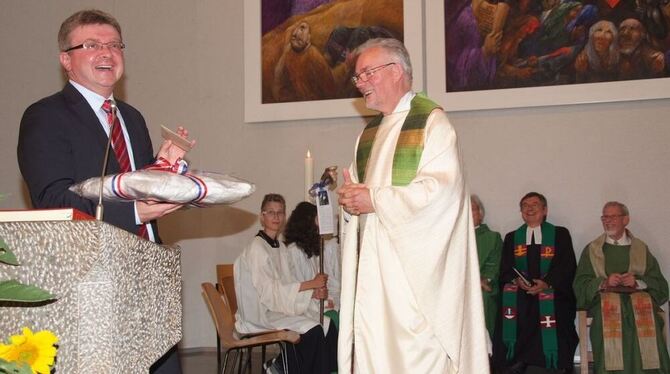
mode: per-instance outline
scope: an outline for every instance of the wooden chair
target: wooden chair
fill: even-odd
[[[237,302],[235,290],[234,285],[234,264],[217,264],[216,268],[217,278],[217,284],[221,287],[226,291],[233,315],[237,310]]]
[[[235,321],[227,295],[224,289],[223,292],[218,291],[212,283],[207,282],[202,284],[203,293],[216,327],[217,335],[225,349],[225,353],[223,359],[223,364],[219,367],[220,373],[225,373],[227,366],[229,353],[232,351],[238,353],[239,373],[248,367],[251,373],[251,348],[259,346],[263,347],[274,344],[277,344],[282,352],[282,356],[284,367],[286,369],[286,352],[284,342],[295,344],[299,342],[300,336],[297,332],[284,330],[263,332],[263,333],[250,335],[246,337],[239,337],[234,328]],[[242,360],[245,350],[249,353],[243,367]],[[234,362],[233,369],[236,367]]]
[[[237,311],[237,300],[234,285],[234,264],[217,264],[216,268],[217,290],[222,293],[224,290],[228,299],[233,316],[234,316]],[[217,334],[216,344],[217,343],[217,367],[219,371],[221,367],[221,340]],[[265,346],[262,349],[262,359],[265,360]]]
[[[578,324],[579,345],[580,353],[580,374],[589,374],[589,363],[593,361],[593,354],[590,348],[589,329],[593,318],[588,314],[586,310],[577,310]],[[662,308],[659,314],[663,320],[664,324],[663,331],[663,336],[666,342],[668,342],[668,315]]]

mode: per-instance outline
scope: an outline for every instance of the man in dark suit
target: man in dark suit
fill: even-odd
[[[114,99],[112,91],[124,72],[124,46],[119,23],[110,15],[96,10],[86,10],[75,13],[62,23],[58,37],[60,52],[60,62],[70,80],[62,91],[32,104],[25,112],[21,122],[17,155],[20,169],[29,189],[34,208],[74,207],[93,216],[97,202],[80,197],[67,189],[72,185],[100,174],[110,129],[107,114],[102,107],[105,100]],[[140,169],[154,160],[151,140],[143,117],[134,107],[117,100],[117,112],[126,146],[129,160],[120,163],[111,151],[107,172],[112,174],[121,171],[121,163],[130,164],[130,170]],[[154,202],[136,201],[133,203],[105,203],[104,221],[136,234],[141,232],[141,227],[146,224],[147,238],[159,242],[156,219],[178,209],[182,205]],[[175,347],[150,369],[152,373],[181,373],[179,361]],[[184,151],[166,140],[157,154],[172,162],[184,156]],[[189,133],[180,127],[177,132],[185,138]]]

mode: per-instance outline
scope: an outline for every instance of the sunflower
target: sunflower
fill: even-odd
[[[10,345],[0,344],[0,358],[20,365],[25,363],[29,365],[34,374],[50,374],[50,368],[54,363],[57,348],[53,346],[58,342],[58,338],[51,332],[47,330],[40,331],[34,334],[28,327],[23,327],[23,335],[15,335],[10,337]]]

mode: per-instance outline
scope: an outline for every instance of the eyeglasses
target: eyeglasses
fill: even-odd
[[[283,211],[262,211],[262,214],[265,215],[270,216],[275,218],[279,218],[285,216],[285,212]]]
[[[599,218],[601,218],[601,221],[609,221],[621,218],[622,217],[624,217],[625,216],[620,214],[618,215],[603,215]]]
[[[377,66],[363,71],[358,74],[353,76],[351,79],[352,83],[355,85],[359,82],[357,81],[365,82],[369,81],[369,80],[374,74],[376,72],[388,66],[396,64],[395,62],[391,62],[386,64]]]
[[[123,42],[119,42],[115,41],[104,43],[92,40],[86,40],[81,44],[68,48],[63,52],[69,52],[78,49],[92,50],[97,51],[101,51],[106,46],[110,51],[121,52],[125,48],[125,44]]]

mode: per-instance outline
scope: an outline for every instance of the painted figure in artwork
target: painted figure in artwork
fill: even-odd
[[[306,22],[300,22],[293,30],[281,56],[276,64],[272,89],[273,97],[276,102],[289,101],[299,101],[335,98],[336,87],[331,70],[324,57],[318,49],[311,44],[310,25]]]
[[[271,1],[263,1],[261,53],[262,103],[289,102],[354,97],[361,95],[351,88],[350,79],[353,67],[350,59],[341,59],[343,51],[346,58],[346,48],[353,48],[372,37],[391,36],[402,40],[404,35],[403,0],[335,0]],[[283,14],[282,18],[274,17],[265,10]],[[343,47],[339,54],[334,50]],[[296,42],[307,46],[297,46]]]
[[[454,92],[615,81],[670,77],[670,67],[666,62],[670,52],[670,3],[664,0],[550,0],[534,1],[444,0],[445,43],[446,92]],[[626,43],[627,47],[619,50],[619,43]],[[619,32],[626,33],[620,41]]]

